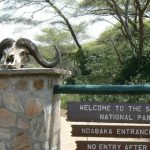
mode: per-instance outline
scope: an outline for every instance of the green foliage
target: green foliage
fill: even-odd
[[[119,28],[121,27],[119,26],[121,25],[117,24],[113,27],[108,29],[100,35],[100,36],[97,40],[97,41],[99,44],[103,44],[110,49],[114,49],[112,50],[117,51],[120,56],[122,61],[124,61],[127,57],[132,55],[133,53],[133,51],[132,51],[128,42],[124,36]],[[117,54],[116,51],[115,53]]]
[[[42,54],[49,59],[48,53],[45,49],[52,48],[49,44],[59,44],[62,51],[62,64],[63,68],[72,71],[72,76],[66,79],[65,82],[67,84],[137,84],[146,83],[150,82],[150,71],[149,67],[150,61],[150,55],[149,49],[150,45],[149,38],[150,23],[145,21],[145,37],[146,39],[144,44],[145,52],[140,63],[134,54],[125,38],[122,34],[120,30],[118,30],[119,25],[118,24],[114,27],[107,30],[102,34],[100,36],[97,40],[90,42],[85,43],[82,45],[83,51],[78,51],[73,44],[69,34],[67,32],[51,29],[44,29],[43,34],[37,37],[38,41],[43,44],[40,45]],[[136,95],[132,96],[124,95],[108,95],[104,96],[92,95],[62,95],[62,107],[66,109],[66,103],[69,101],[96,101],[103,102],[101,101],[110,102],[135,102],[139,103],[150,102],[150,97],[146,95],[142,96]]]
[[[107,48],[101,45],[97,45],[97,46],[91,48],[90,46],[89,48],[86,55],[86,59],[87,63],[85,64],[86,68],[86,69],[90,71],[90,73],[83,77],[80,78],[83,80],[83,83],[95,84],[110,83],[112,82],[112,78],[117,70],[116,65],[114,59],[116,59],[116,57],[114,55],[114,51],[113,51],[110,49],[105,49]]]
[[[41,35],[37,35],[36,38],[36,40],[40,42],[45,45],[57,45],[55,44],[59,45],[63,45],[68,44],[68,41],[70,41],[70,37],[68,33],[68,32],[63,31],[52,28],[45,28],[42,30],[42,34]]]
[[[142,61],[139,65],[138,59],[135,57],[128,58],[125,62],[124,67],[122,69],[118,74],[116,78],[115,80],[114,78],[114,81],[120,84],[126,84],[124,83],[129,84],[133,83],[136,84],[141,84],[150,82],[150,71],[149,67],[150,63],[150,55],[148,54],[146,54],[146,55],[142,57]]]
[[[110,102],[122,103],[126,102],[131,103],[150,103],[150,96],[148,95],[140,95],[136,94],[138,95],[99,95],[101,96],[97,95],[80,95],[80,101],[84,101],[97,102],[104,102],[108,103],[106,102],[112,103]]]
[[[81,42],[86,39],[88,38],[87,31],[87,23],[82,21],[81,23],[80,21],[80,23],[76,25],[77,24],[73,25],[72,26],[72,27],[74,31],[75,32],[77,37],[80,42]]]
[[[71,96],[73,95],[68,95],[62,94],[61,97],[61,108],[66,109],[67,109],[67,103],[70,102],[75,102],[80,101],[80,95],[75,95]]]
[[[84,54],[83,52],[84,57],[78,57],[75,59],[80,59],[84,58],[83,62],[85,68],[80,68],[77,72],[73,79],[75,84],[131,84],[146,84],[150,82],[150,68],[149,70],[150,62],[150,50],[149,52],[150,46],[150,36],[148,31],[150,30],[150,22],[145,22],[145,31],[146,37],[144,47],[145,47],[145,51],[140,63],[137,58],[134,54],[125,38],[122,34],[120,30],[117,29],[118,27],[111,28],[104,32],[96,41],[92,42],[85,43],[83,46]],[[150,95],[136,95],[132,96],[128,95],[100,95],[102,96],[96,95],[80,95],[79,99],[82,101],[115,102],[120,102],[143,103],[150,103]],[[89,71],[88,74],[82,74],[80,69]]]

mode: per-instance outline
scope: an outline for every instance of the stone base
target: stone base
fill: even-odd
[[[60,150],[60,104],[58,95],[53,95],[53,85],[58,84],[60,75],[69,74],[71,73],[63,70],[55,69],[23,69],[19,70],[0,70],[0,150]]]

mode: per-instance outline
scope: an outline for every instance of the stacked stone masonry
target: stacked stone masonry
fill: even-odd
[[[25,76],[21,75],[0,76],[0,150],[59,150],[60,141],[60,137],[59,110],[59,102],[58,98],[52,95],[52,89],[54,84],[58,82],[58,77],[46,75],[39,75],[26,75]]]

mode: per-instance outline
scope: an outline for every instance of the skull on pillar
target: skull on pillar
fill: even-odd
[[[56,46],[54,46],[55,52],[56,50],[56,55],[55,59],[51,62],[47,62],[46,60],[43,60],[38,50],[36,45],[30,40],[29,39],[21,38],[16,41],[10,38],[8,38],[3,40],[2,40],[0,44],[0,59],[1,67],[7,69],[18,69],[22,67],[28,63],[30,59],[29,55],[33,56],[36,61],[42,66],[46,68],[52,68],[59,64],[61,55],[60,56],[60,52]]]

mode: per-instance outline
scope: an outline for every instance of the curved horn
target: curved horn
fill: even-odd
[[[57,47],[54,46],[54,47],[56,51],[56,59],[55,57],[54,61],[50,62],[48,62],[45,60],[43,60],[37,48],[37,47],[31,40],[23,38],[21,38],[17,40],[16,45],[17,47],[22,48],[26,48],[28,51],[30,56],[31,55],[32,55],[40,65],[46,68],[51,68],[55,67],[58,63],[59,64],[61,58],[59,57],[61,57],[60,52]]]
[[[12,47],[12,46],[14,43],[16,41],[10,38],[7,38],[3,40],[0,42],[0,61],[3,55],[3,51],[8,48]]]

